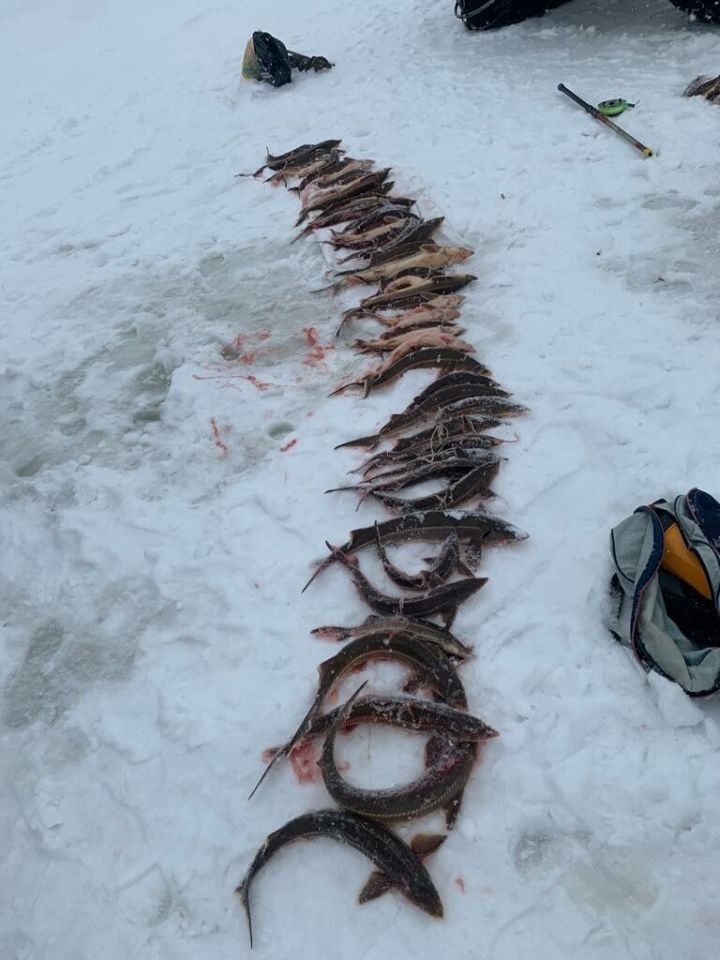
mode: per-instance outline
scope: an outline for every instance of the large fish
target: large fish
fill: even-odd
[[[386,169],[373,173],[368,173],[349,184],[343,185],[330,190],[324,191],[322,196],[317,198],[303,208],[295,226],[298,226],[306,220],[310,213],[316,210],[325,210],[330,206],[359,195],[376,191],[386,183],[391,168]]]
[[[408,900],[430,915],[439,918],[443,916],[443,907],[429,874],[421,861],[421,857],[437,848],[445,837],[432,837],[425,835],[417,839],[413,846],[408,846],[395,835],[380,825],[346,811],[336,809],[315,811],[293,819],[267,837],[254,858],[242,882],[237,889],[247,917],[251,948],[253,943],[250,895],[252,884],[259,871],[281,848],[294,841],[322,837],[327,837],[352,846],[371,860],[382,878],[380,893],[373,891],[378,885],[376,872],[370,877],[376,881],[374,887],[368,882],[358,898],[361,903],[371,900],[390,887],[397,887]]]
[[[362,386],[364,398],[375,388],[389,383],[408,370],[431,367],[443,369],[467,369],[486,374],[491,373],[485,366],[467,354],[449,346],[443,347],[427,347],[418,349],[395,360],[389,364],[385,361],[382,372],[368,374],[363,380],[343,384],[329,395],[333,396],[353,386]]]
[[[498,732],[478,718],[435,701],[421,700],[410,697],[366,696],[354,702],[342,725],[344,730],[363,724],[375,724],[391,726],[414,732],[438,733],[457,741],[483,741],[497,736]],[[309,741],[325,736],[344,709],[344,705],[312,719],[302,739],[296,743],[296,749]]]
[[[266,169],[278,171],[292,164],[298,164],[320,154],[326,153],[334,150],[340,146],[342,140],[328,140],[315,144],[305,144],[283,154],[273,156],[268,151],[265,164],[252,174],[238,174],[239,177],[253,176],[257,177]]]
[[[438,614],[444,618],[446,627],[450,627],[460,605],[487,583],[487,578],[470,577],[448,583],[441,584],[420,597],[400,597],[385,595],[370,582],[360,569],[356,558],[327,543],[328,548],[338,562],[348,570],[359,594],[372,609],[381,614],[426,617]]]
[[[463,274],[442,274],[426,278],[410,276],[395,279],[380,293],[363,299],[358,307],[344,311],[336,336],[348,320],[363,317],[369,312],[390,308],[403,308],[414,307],[432,300],[441,294],[451,294],[477,279],[474,275]]]
[[[343,223],[353,224],[365,213],[372,210],[385,209],[391,204],[393,208],[402,207],[408,209],[416,202],[412,199],[397,197],[390,198],[386,195],[388,191],[384,186],[381,191],[371,193],[336,204],[326,212],[319,215],[298,234],[294,238],[292,243],[315,230],[326,228],[333,225]]]
[[[288,754],[303,735],[310,722],[319,712],[325,698],[342,677],[372,660],[387,659],[409,665],[413,668],[415,677],[431,689],[446,703],[457,708],[465,709],[467,705],[465,690],[451,661],[439,646],[426,643],[411,634],[397,632],[391,635],[374,633],[352,640],[338,654],[318,665],[318,689],[312,704],[296,730],[285,746],[272,757],[248,798],[253,796],[275,763]]]
[[[394,259],[389,259],[376,265],[355,271],[345,271],[342,279],[327,288],[336,293],[348,286],[375,283],[384,278],[392,278],[403,272],[417,268],[425,268],[436,270],[462,262],[472,256],[473,251],[467,248],[424,244],[416,251]]]
[[[477,755],[477,742],[459,742],[439,736],[434,736],[426,753],[426,768],[422,775],[409,784],[389,789],[363,789],[350,784],[340,774],[334,756],[335,740],[359,693],[358,689],[339,712],[328,732],[318,764],[321,770],[326,788],[333,799],[345,809],[375,820],[389,821],[406,820],[422,816],[448,804],[464,789]]]
[[[424,511],[404,515],[378,524],[377,528],[383,540],[390,543],[417,541],[442,542],[454,530],[462,543],[476,547],[505,544],[526,539],[528,535],[514,526],[495,516],[477,511],[460,513],[440,511]],[[354,553],[374,544],[376,539],[376,526],[352,529],[349,540],[337,549],[345,554]],[[317,576],[337,559],[336,553],[332,553],[318,565],[303,589],[303,593]]]
[[[376,523],[376,542],[378,555],[383,565],[384,570],[389,579],[397,585],[405,589],[424,591],[431,589],[439,584],[444,582],[457,570],[468,576],[472,576],[472,571],[463,563],[459,539],[455,533],[450,534],[443,544],[438,554],[427,568],[415,574],[410,574],[402,570],[390,560],[377,529]]]

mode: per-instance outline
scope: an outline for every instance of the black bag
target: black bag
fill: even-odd
[[[483,30],[501,27],[517,23],[531,17],[542,16],[546,11],[562,4],[568,0],[456,0],[455,7],[455,15],[462,20],[465,26],[471,30]]]

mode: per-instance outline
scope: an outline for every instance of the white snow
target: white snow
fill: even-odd
[[[253,896],[257,956],[268,957],[588,960],[692,960],[714,956],[720,927],[719,705],[694,703],[656,677],[650,681],[607,634],[608,529],[639,504],[699,486],[718,496],[718,247],[720,110],[680,94],[692,77],[720,69],[720,29],[694,24],[664,0],[578,0],[537,20],[491,34],[470,34],[452,17],[452,0],[272,3],[5,0],[0,6],[0,81],[3,91],[0,188],[0,401],[1,554],[0,765],[0,959],[34,960],[234,958],[249,955],[245,919],[233,891],[266,834],[302,811],[328,804],[321,784],[297,785],[289,766],[275,770],[251,803],[245,799],[262,768],[261,750],[288,736],[312,697],[317,663],[335,650],[309,634],[315,625],[357,623],[367,612],[340,571],[331,570],[300,596],[312,560],[380,512],[346,494],[324,495],[358,460],[333,445],[377,426],[428,381],[420,372],[367,400],[326,395],[358,362],[343,340],[323,358],[304,328],[332,347],[338,312],[357,298],[319,299],[326,264],[313,241],[289,245],[298,208],[294,195],[232,176],[302,142],[340,136],[349,152],[395,167],[398,186],[444,214],[453,236],[476,248],[463,322],[482,359],[532,413],[511,425],[518,435],[496,484],[499,513],[531,533],[526,544],[487,552],[483,568],[491,582],[459,614],[455,629],[479,654],[462,669],[473,710],[501,731],[472,777],[459,826],[427,863],[445,904],[445,921],[431,921],[394,893],[361,908],[354,901],[370,867],[356,852],[326,841],[289,847],[259,876]],[[328,55],[337,67],[278,90],[240,80],[243,46],[254,29],[270,30],[298,51]],[[373,781],[387,783],[417,768],[416,740],[374,730],[348,743],[355,777],[372,752]],[[639,104],[619,121],[657,152],[647,161],[556,92],[559,81],[591,101],[621,95]],[[219,349],[240,334],[253,363],[224,361]],[[397,689],[398,669],[373,670],[378,689]]]

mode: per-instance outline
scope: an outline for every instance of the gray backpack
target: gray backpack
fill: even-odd
[[[649,506],[642,506],[611,531],[611,550],[616,572],[612,579],[612,587],[619,600],[617,620],[612,632],[619,641],[629,647],[646,670],[654,670],[677,683],[692,697],[707,696],[720,688],[720,504],[710,495],[697,488],[671,502],[661,500]],[[680,545],[679,555],[691,577],[684,577],[678,564],[668,561],[669,531],[672,527],[673,543]],[[696,585],[702,580],[701,592],[690,586],[694,579]]]

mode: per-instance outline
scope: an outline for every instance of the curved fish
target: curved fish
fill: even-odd
[[[433,917],[443,917],[443,907],[438,893],[417,852],[407,845],[395,835],[380,825],[357,816],[347,811],[334,809],[317,811],[295,818],[268,836],[258,851],[237,891],[240,896],[247,917],[251,948],[253,943],[252,921],[250,907],[250,893],[255,876],[281,848],[296,840],[327,837],[352,846],[371,860],[391,886],[397,887],[409,901]]]
[[[404,616],[379,616],[371,613],[363,623],[354,627],[324,626],[312,630],[313,635],[337,642],[345,642],[351,639],[387,638],[392,639],[400,635],[410,638],[414,638],[439,647],[446,655],[459,659],[464,659],[473,656],[472,648],[463,643],[448,630],[426,620]]]
[[[387,821],[406,820],[421,816],[446,805],[464,789],[477,756],[477,744],[435,737],[430,742],[435,755],[430,757],[430,763],[419,777],[409,784],[384,790],[359,788],[348,783],[339,772],[334,755],[335,740],[349,713],[360,691],[356,691],[339,712],[328,732],[318,764],[322,773],[326,789],[332,798],[345,809],[372,819]]]

